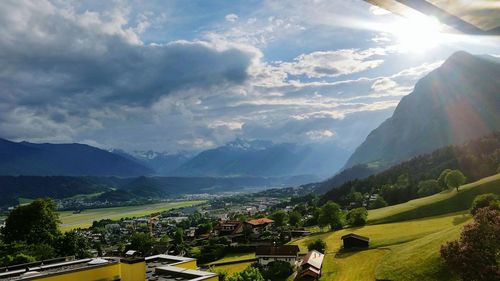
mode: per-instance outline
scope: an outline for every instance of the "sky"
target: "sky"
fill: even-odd
[[[474,54],[500,55],[498,38],[450,34],[432,18],[404,19],[360,0],[268,1],[175,0],[157,1],[91,1],[3,0],[0,4],[0,137],[16,141],[64,143],[79,142],[107,149],[150,150],[169,152],[198,151],[218,146],[238,138],[300,143],[333,142],[346,149],[354,150],[372,130],[392,114],[400,99],[411,92],[417,80],[437,67],[456,50],[465,50]]]

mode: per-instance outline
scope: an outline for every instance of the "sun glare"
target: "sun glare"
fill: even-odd
[[[424,16],[422,15],[403,19],[394,26],[393,33],[395,36],[398,43],[397,47],[400,51],[407,52],[424,52],[440,44],[444,38],[444,34],[440,32],[441,26],[440,22],[436,18]]]

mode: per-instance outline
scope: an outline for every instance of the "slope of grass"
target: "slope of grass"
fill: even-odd
[[[187,207],[203,203],[206,201],[184,201],[180,202],[173,202],[165,203],[167,202],[144,205],[105,208],[91,209],[84,210],[78,214],[74,214],[70,211],[59,212],[60,218],[62,222],[61,230],[66,231],[77,228],[83,228],[91,226],[93,221],[97,221],[103,219],[111,219],[116,220],[128,217],[138,217],[177,208]]]
[[[376,224],[407,220],[438,215],[448,213],[467,210],[469,209],[475,197],[480,194],[491,193],[500,194],[500,173],[460,187],[458,192],[452,189],[430,196],[409,201],[405,203],[369,211],[368,219],[368,223],[372,224]]]
[[[379,264],[389,257],[394,257],[394,262],[387,263],[387,271],[392,266],[401,268],[402,280],[412,280],[405,277],[409,270],[420,272],[420,276],[434,276],[439,270],[431,266],[438,258],[439,246],[447,240],[451,240],[456,237],[449,235],[439,236],[442,240],[428,238],[439,233],[444,233],[451,230],[459,232],[463,225],[471,220],[471,216],[465,211],[420,219],[385,224],[369,225],[362,227],[345,229],[334,232],[319,233],[311,236],[293,241],[289,244],[299,245],[302,253],[307,252],[307,243],[318,238],[327,243],[327,256],[325,257],[322,280],[375,280],[375,273]],[[340,237],[351,232],[370,238],[370,250],[346,253],[339,252],[342,244]],[[400,260],[396,257],[400,254],[396,250],[409,256],[413,253],[418,256],[420,252],[428,254],[422,258],[430,264],[421,263],[422,260],[409,261],[405,258]],[[414,241],[421,241],[420,245],[412,247]],[[381,270],[380,275],[385,276],[386,270]],[[395,277],[391,275],[392,280],[401,280]],[[430,259],[426,260],[427,256],[432,256],[434,260]],[[431,271],[425,271],[427,267]],[[423,267],[418,269],[419,264]],[[428,280],[424,278],[418,280]]]
[[[453,276],[446,268],[440,256],[439,251],[440,247],[448,241],[454,240],[458,238],[463,225],[458,225],[426,236],[408,243],[391,247],[391,251],[381,262],[376,271],[376,278],[382,280],[399,280],[403,281],[410,280],[426,280],[430,281],[447,280],[459,280],[458,276]]]
[[[333,275],[333,280],[344,281],[352,280],[361,281],[374,281],[375,271],[379,262],[390,250],[384,249],[372,249],[364,251],[347,253],[338,253],[334,256],[333,254],[325,256],[325,262],[323,270],[323,275],[320,281],[327,281],[332,280]]]

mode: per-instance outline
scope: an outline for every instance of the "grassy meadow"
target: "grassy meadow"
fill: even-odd
[[[115,207],[107,208],[87,209],[78,214],[75,214],[71,211],[65,211],[59,212],[60,219],[62,223],[60,227],[64,231],[68,231],[77,228],[83,228],[91,226],[93,221],[104,219],[111,219],[116,220],[127,217],[138,217],[148,215],[154,213],[166,211],[171,209],[191,206],[203,203],[206,201],[182,201],[180,202],[166,202],[143,205],[131,206]]]
[[[349,228],[334,232],[316,233],[309,237],[290,242],[299,246],[302,253],[306,252],[309,241],[320,238],[326,242],[328,247],[323,268],[323,275],[321,279],[325,281],[384,280],[458,280],[458,276],[453,276],[445,267],[439,255],[439,249],[445,242],[457,239],[464,225],[472,220],[469,209],[475,196],[485,193],[495,193],[500,195],[500,174],[462,186],[458,193],[454,190],[445,191],[439,194],[376,210],[369,211],[368,220],[369,224],[363,227]],[[340,237],[351,232],[370,238],[370,249],[356,252],[342,252]]]

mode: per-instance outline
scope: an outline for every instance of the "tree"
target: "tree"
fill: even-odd
[[[472,204],[471,211],[470,211],[472,215],[475,215],[479,209],[487,207],[495,209],[500,210],[500,203],[499,199],[497,195],[492,193],[486,193],[488,194],[484,194],[476,196]]]
[[[288,214],[289,219],[289,223],[290,225],[295,227],[299,225],[301,221],[302,218],[301,213],[300,213],[297,211],[293,211]]]
[[[74,256],[79,259],[82,258],[86,258],[91,257],[90,248],[90,244],[85,236],[75,231],[70,231],[59,237],[56,242],[56,251],[59,256]]]
[[[326,254],[326,249],[327,247],[326,242],[325,242],[321,239],[317,239],[312,241],[307,245],[309,251],[315,250],[324,254],[325,252]]]
[[[130,237],[130,244],[127,248],[130,250],[136,250],[140,252],[143,256],[149,255],[151,251],[152,247],[154,243],[154,240],[149,234],[136,232]]]
[[[281,261],[271,261],[267,266],[262,268],[261,273],[264,279],[267,280],[283,280],[290,276],[293,272],[293,268],[289,262]]]
[[[16,241],[25,241],[29,244],[34,244],[43,243],[52,245],[57,237],[61,234],[58,229],[59,220],[58,215],[56,212],[56,205],[54,201],[50,199],[38,199],[27,205],[17,207],[10,213],[5,222],[5,226],[2,230],[4,240],[7,244]]]
[[[370,204],[369,209],[376,209],[386,207],[388,205],[387,203],[382,196],[379,195],[374,201]]]
[[[332,230],[337,230],[342,229],[345,223],[345,216],[339,205],[335,203],[330,201],[325,204],[320,210],[320,214],[318,220],[320,226],[324,226],[329,225]]]
[[[261,273],[257,268],[250,266],[244,270],[240,272],[234,274],[225,280],[230,281],[265,281]]]
[[[360,192],[351,192],[348,196],[348,200],[356,204],[356,206],[360,206],[362,203],[364,198],[362,193]]]
[[[271,215],[271,217],[274,221],[274,225],[277,227],[284,226],[286,223],[288,219],[288,215],[285,211],[281,210],[278,210]]]
[[[466,179],[465,177],[460,170],[453,170],[447,174],[445,179],[446,183],[446,185],[450,188],[456,188],[456,189],[458,193],[458,188],[465,183]]]
[[[178,245],[183,244],[184,241],[183,240],[184,233],[183,229],[179,228],[178,227],[174,233],[173,238],[175,244]]]
[[[431,180],[433,179],[429,180],[420,181],[418,185],[417,193],[419,197],[423,197],[435,194],[440,192],[442,189],[439,184],[437,180]]]
[[[442,171],[437,180],[437,181],[439,185],[443,190],[448,188],[447,184],[446,183],[446,177],[448,173],[452,171],[451,169],[446,169]]]
[[[362,207],[358,208],[356,208],[349,211],[346,217],[348,223],[352,226],[362,226],[366,224],[367,216],[368,214],[366,208]]]
[[[465,225],[458,241],[449,242],[442,246],[440,252],[447,265],[454,271],[460,274],[463,280],[468,280],[472,281],[479,280],[500,280],[500,270],[498,262],[498,254],[500,250],[500,212],[493,208],[480,208],[477,212],[472,223]]]

